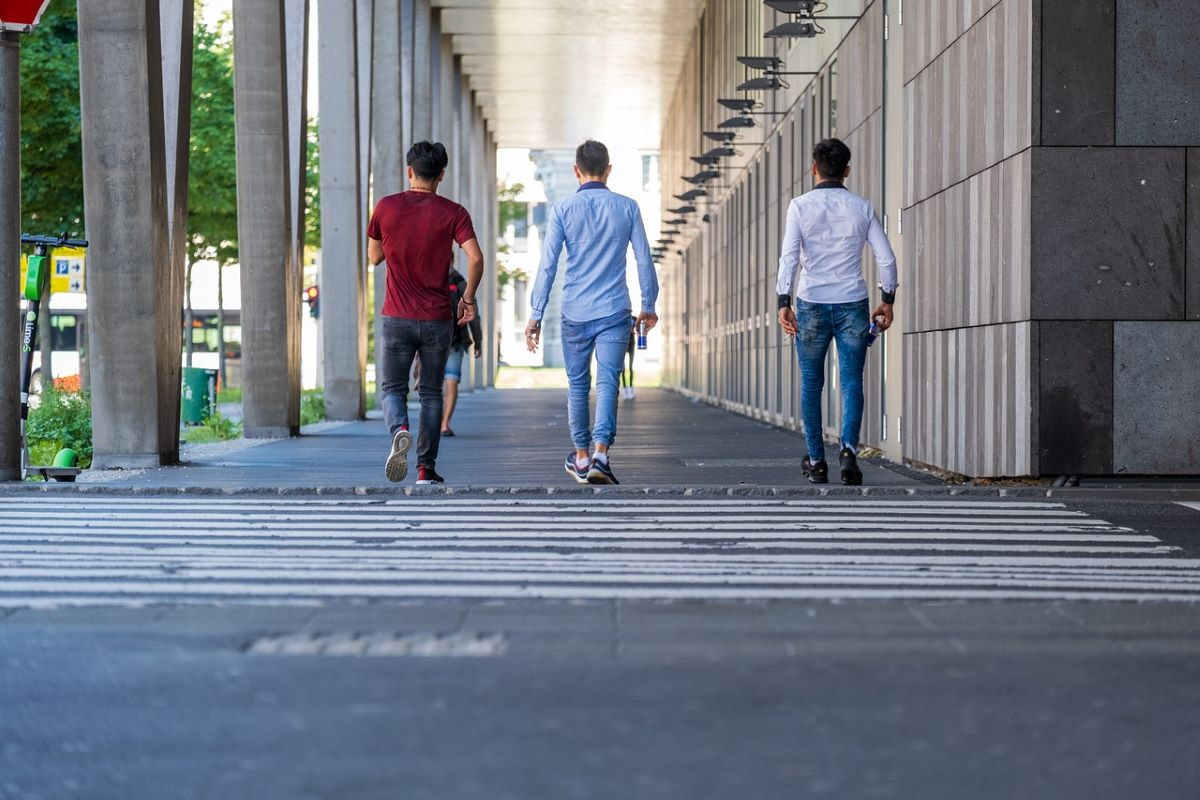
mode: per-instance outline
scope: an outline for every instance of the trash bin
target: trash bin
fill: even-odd
[[[218,371],[213,369],[190,367],[183,367],[182,401],[182,423],[195,425],[202,424],[211,416],[216,406],[216,386]]]

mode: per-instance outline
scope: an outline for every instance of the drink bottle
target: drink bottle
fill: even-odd
[[[636,346],[638,350],[647,350],[647,345],[646,330],[644,321],[638,322],[638,330]]]
[[[872,320],[867,336],[867,346],[869,347],[873,345],[878,336],[878,323],[874,320]]]

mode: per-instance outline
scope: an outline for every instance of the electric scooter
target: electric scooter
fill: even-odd
[[[51,252],[54,247],[65,246],[87,248],[87,240],[67,238],[65,233],[58,237],[40,236],[22,234],[21,243],[34,246],[34,255],[28,257],[24,295],[27,301],[22,339],[22,353],[23,359],[20,400],[21,469],[23,478],[38,477],[45,481],[73,482],[82,470],[77,467],[77,453],[69,448],[60,449],[50,466],[32,466],[26,431],[34,356],[37,346],[38,327],[42,301],[50,298]]]

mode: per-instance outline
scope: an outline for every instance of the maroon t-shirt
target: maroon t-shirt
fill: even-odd
[[[369,222],[367,237],[381,242],[387,268],[387,287],[383,314],[390,317],[420,320],[453,320],[450,295],[447,289],[448,271],[453,262],[453,243],[462,244],[476,237],[469,213],[459,204],[430,192],[409,191],[381,198]]]

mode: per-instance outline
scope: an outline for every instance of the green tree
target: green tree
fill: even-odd
[[[79,81],[78,38],[74,2],[56,0],[47,9],[37,30],[21,39],[21,68],[22,230],[33,233],[53,234],[65,230],[76,235],[84,232],[84,221]]]
[[[306,177],[305,198],[306,205],[305,222],[305,245],[309,247],[320,248],[321,244],[319,154],[319,128],[316,118],[309,117],[307,127]]]
[[[192,335],[193,312],[190,299],[193,267],[200,260],[216,261],[218,270],[218,344],[221,379],[224,386],[225,373],[223,268],[238,259],[238,232],[233,54],[230,19],[226,16],[210,28],[198,14],[194,30],[188,207],[188,222],[185,312],[185,351],[190,365],[193,346]]]
[[[499,231],[503,234],[509,224],[527,218],[529,211],[529,203],[517,200],[525,190],[524,184],[518,183],[510,184],[502,183],[497,188]],[[528,280],[525,271],[519,268],[510,268],[505,259],[501,257],[498,261],[497,283],[500,290],[514,282]],[[497,252],[499,256],[508,255],[509,250],[508,245],[497,243]]]

